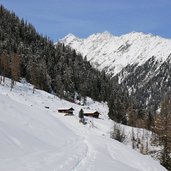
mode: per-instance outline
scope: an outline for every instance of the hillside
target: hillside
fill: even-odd
[[[65,170],[84,171],[88,170],[92,171],[96,170],[101,171],[107,170],[128,171],[162,171],[166,170],[157,162],[150,158],[151,157],[144,156],[130,149],[124,145],[116,141],[109,138],[109,134],[112,123],[106,115],[108,109],[106,105],[95,102],[89,99],[87,106],[83,106],[86,108],[95,109],[101,112],[101,119],[94,119],[93,122],[95,127],[90,127],[89,121],[93,119],[87,119],[88,125],[83,125],[78,122],[78,112],[83,107],[61,99],[57,97],[40,90],[36,90],[34,95],[32,92],[32,85],[25,82],[18,83],[11,93],[10,88],[10,80],[7,80],[5,85],[0,85],[0,111],[1,115],[0,122],[0,137],[1,141],[0,152],[0,171],[21,171],[25,170],[30,171],[34,170],[37,171]],[[74,116],[66,116],[56,111],[60,107],[72,107],[75,109]],[[47,105],[49,109],[45,108]]]
[[[128,103],[128,93],[126,89],[122,89],[115,80],[111,80],[104,72],[100,72],[96,69],[94,69],[88,61],[84,60],[80,54],[76,54],[75,50],[65,46],[59,42],[55,47],[50,39],[39,34],[33,26],[22,19],[19,19],[14,12],[10,12],[1,5],[0,8],[0,14],[1,18],[0,23],[0,74],[4,77],[8,77],[13,79],[13,82],[18,81],[22,78],[25,78],[28,82],[33,83],[35,87],[46,91],[59,96],[68,100],[73,101],[76,99],[86,98],[86,96],[90,97],[95,100],[100,101],[108,101],[111,99],[111,95],[114,94],[114,90],[116,90],[115,97],[116,101],[122,101],[122,104],[126,110],[127,109]]]
[[[171,40],[148,34],[133,32],[125,35],[119,36],[114,36],[107,32],[90,35],[87,39],[81,39],[71,34],[68,35],[59,41],[75,49],[79,53],[86,57],[87,60],[91,62],[94,67],[101,71],[104,70],[108,74],[114,77],[118,77],[119,83],[120,83],[128,88],[130,93],[134,97],[136,98],[138,105],[149,109],[153,111],[158,109],[160,103],[166,93],[171,85],[170,75],[171,49]]]

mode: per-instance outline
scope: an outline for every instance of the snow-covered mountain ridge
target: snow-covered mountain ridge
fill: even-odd
[[[67,45],[68,45],[84,56],[86,56],[88,61],[91,61],[92,65],[101,70],[105,70],[109,73],[115,75],[128,65],[136,65],[134,64],[142,65],[152,57],[154,56],[157,61],[162,62],[166,60],[171,53],[171,40],[162,38],[158,36],[155,36],[151,34],[146,34],[139,32],[132,32],[122,36],[114,36],[108,32],[102,32],[104,33],[99,33],[91,35],[88,38],[84,39],[79,38],[71,34],[69,34],[59,41]]]
[[[130,93],[134,97],[141,107],[154,111],[158,109],[161,101],[166,93],[168,92],[171,85],[171,40],[150,34],[146,34],[139,32],[132,32],[122,36],[114,36],[108,32],[94,34],[85,39],[78,38],[71,34],[70,34],[59,41],[69,46],[74,49],[79,53],[86,57],[87,60],[90,61],[93,66],[99,70],[105,70],[107,74],[118,77],[118,80],[125,88],[126,86]]]
[[[32,92],[32,85],[25,83],[17,83],[12,91],[10,91],[10,80],[6,79],[6,83],[4,85],[0,85],[0,132],[0,171],[82,171],[105,171],[103,170],[111,171],[115,170],[120,171],[166,171],[157,161],[155,161],[148,156],[144,156],[120,143],[112,139],[108,136],[112,122],[108,119],[106,114],[108,111],[106,104],[97,103],[89,99],[86,107],[100,111],[101,115],[101,119],[93,119],[94,128],[89,126],[89,119],[87,125],[83,125],[78,122],[78,112],[83,106],[68,102],[57,97],[40,90],[36,90],[34,95]],[[75,109],[74,116],[65,116],[56,110],[61,107],[72,107]],[[45,108],[47,105],[49,109]]]

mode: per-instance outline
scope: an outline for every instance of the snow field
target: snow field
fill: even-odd
[[[163,171],[165,170],[158,162],[147,156],[144,156],[122,144],[110,138],[110,131],[113,125],[112,121],[108,119],[107,114],[108,109],[106,104],[95,102],[88,98],[87,106],[81,106],[66,101],[40,90],[36,90],[34,95],[32,92],[32,85],[25,83],[17,83],[12,92],[10,92],[10,80],[6,79],[5,85],[0,85],[0,165],[0,171],[80,171],[111,171],[115,170],[120,171]],[[85,125],[80,124],[78,120],[78,113],[81,108],[89,108],[93,110],[98,110],[101,114],[99,119],[86,118],[87,124]],[[74,116],[65,116],[62,114],[57,112],[57,109],[62,107],[72,107],[75,109]],[[94,127],[92,128],[88,121],[92,120]],[[45,108],[47,105],[49,109]]]

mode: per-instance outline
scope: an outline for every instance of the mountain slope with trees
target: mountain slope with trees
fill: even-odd
[[[106,76],[105,72],[100,72],[92,67],[89,62],[84,59],[81,55],[76,53],[73,49],[63,44],[59,43],[55,46],[51,40],[47,37],[40,35],[31,24],[26,21],[17,17],[16,14],[5,9],[1,4],[0,9],[0,73],[2,76],[1,80],[4,82],[5,76],[12,78],[11,91],[16,82],[22,77],[26,78],[26,80],[34,85],[33,92],[35,88],[42,89],[57,95],[60,97],[74,102],[75,98],[80,99],[88,96],[95,100],[102,101],[110,101],[115,98],[115,102],[110,104],[111,108],[110,117],[113,119],[121,117],[115,116],[120,114],[119,110],[124,109],[122,119],[117,119],[119,121],[125,120],[127,107],[128,109],[129,101],[128,94],[125,88],[120,87],[115,79],[112,79],[108,76]],[[121,108],[117,108],[115,104],[120,104]]]
[[[146,109],[154,113],[160,106],[160,103],[169,90],[171,86],[171,48],[171,40],[149,34],[140,33],[136,32],[129,33],[125,35],[119,36],[114,36],[108,32],[107,32],[90,35],[87,39],[82,39],[70,34],[59,41],[71,47],[84,56],[86,56],[86,59],[91,62],[94,67],[101,71],[105,71],[109,75],[113,77],[117,77],[119,82],[128,89],[130,94],[135,100],[137,107]]]

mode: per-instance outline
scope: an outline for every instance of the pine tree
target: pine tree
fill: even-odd
[[[82,108],[79,113],[79,118],[82,119],[84,118],[84,114]]]
[[[136,127],[141,128],[145,128],[146,127],[146,123],[145,122],[146,118],[145,115],[146,117],[145,112],[142,108],[142,107],[138,110],[137,114],[136,123]]]
[[[35,92],[35,88],[37,85],[37,78],[38,80],[37,75],[37,67],[36,63],[32,62],[31,65],[31,69],[30,74],[31,78],[31,82],[33,85],[33,94]]]
[[[84,124],[86,124],[85,121],[84,117],[84,113],[82,109],[79,111],[79,118],[81,119],[78,121]]]
[[[124,142],[124,141],[126,137],[123,127],[122,129],[121,126],[116,123],[114,123],[113,132],[111,134],[111,138],[112,138],[120,142]]]
[[[136,147],[136,142],[134,130],[132,127],[131,139],[132,143],[132,149],[135,149]]]
[[[152,130],[152,127],[154,127],[154,119],[152,114],[151,111],[148,111],[146,119],[146,127],[148,130]]]
[[[127,112],[128,118],[128,125],[131,126],[135,127],[136,125],[136,113],[134,107],[133,109],[133,105],[129,105],[131,106],[129,107]]]

